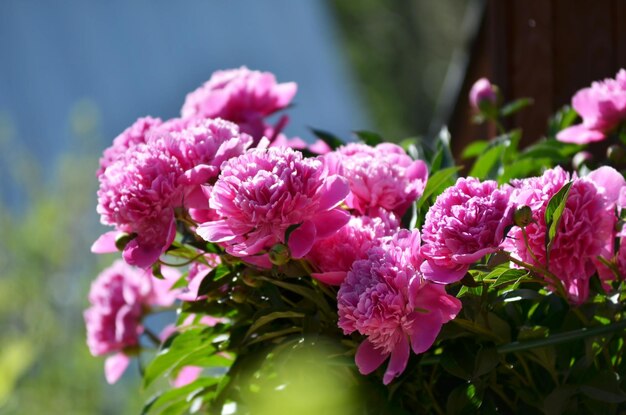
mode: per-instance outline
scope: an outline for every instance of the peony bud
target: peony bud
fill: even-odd
[[[607,152],[607,158],[615,165],[621,165],[625,163],[626,159],[626,150],[621,146],[616,144],[608,147]]]
[[[575,154],[572,160],[572,165],[575,170],[578,170],[583,166],[589,163],[593,159],[593,155],[590,153],[586,151],[582,151]]]
[[[519,227],[523,228],[531,223],[533,219],[532,216],[532,209],[528,206],[521,206],[515,210],[514,215],[514,224]]]
[[[469,98],[471,106],[482,113],[485,107],[496,105],[497,101],[497,95],[495,86],[486,78],[481,78],[475,82],[470,91]]]
[[[282,244],[276,244],[269,250],[269,258],[271,263],[275,265],[280,266],[285,264],[289,261],[290,257],[290,253],[289,249],[286,245]]]
[[[137,236],[136,232],[131,234],[125,233],[120,233],[115,239],[115,246],[116,246],[118,250],[123,251],[127,244]]]

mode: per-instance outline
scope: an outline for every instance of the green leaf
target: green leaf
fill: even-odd
[[[475,177],[479,179],[484,179],[488,177],[494,168],[501,158],[505,148],[504,144],[499,144],[492,147],[479,157],[475,161],[468,175],[468,176]]]
[[[384,142],[384,139],[379,134],[374,132],[361,130],[362,131],[355,131],[354,134],[362,141],[366,144],[370,146],[375,146]]]
[[[454,415],[459,414],[476,414],[482,403],[482,399],[477,392],[475,384],[467,383],[459,386],[450,392],[446,405],[446,413]]]
[[[467,146],[464,150],[462,154],[462,159],[468,159],[476,157],[485,152],[490,145],[488,141],[483,140],[479,140],[473,142]]]
[[[500,117],[507,117],[514,114],[524,108],[533,104],[534,103],[533,99],[529,98],[522,98],[514,101],[504,106],[500,111]]]
[[[144,374],[144,387],[147,387],[162,375],[168,375],[174,370],[178,368],[181,362],[190,363],[189,359],[185,360],[188,356],[193,354],[200,357],[202,354],[211,355],[216,351],[214,346],[211,343],[213,336],[210,330],[203,328],[201,329],[194,329],[185,331],[174,338],[169,347],[161,350],[150,364],[146,368]]]
[[[330,308],[328,304],[323,296],[319,295],[312,289],[302,285],[291,283],[286,282],[274,279],[263,277],[258,277],[261,279],[279,287],[293,292],[298,294],[307,299],[311,301],[319,307],[319,309],[327,314],[332,314],[332,310]]]
[[[328,132],[321,130],[310,128],[310,129],[315,136],[319,138],[327,144],[328,144],[331,149],[334,150],[341,146],[345,144],[343,140]]]
[[[248,337],[255,333],[258,329],[267,324],[277,319],[290,318],[302,318],[306,315],[303,313],[292,311],[275,311],[265,315],[258,317],[250,327],[247,332],[245,337]]]
[[[188,396],[197,394],[199,389],[202,390],[217,383],[219,379],[207,377],[202,377],[187,385],[177,388],[169,390],[152,398],[143,408],[142,415],[145,415],[164,407],[183,401],[187,401]]]
[[[564,211],[571,186],[573,182],[571,181],[563,186],[555,195],[553,195],[548,203],[545,213],[545,222],[548,229],[546,236],[545,243],[546,255],[549,262],[549,255],[551,247],[557,232],[561,217]]]
[[[455,167],[451,167],[435,172],[428,180],[426,186],[422,195],[418,202],[417,206],[418,210],[431,196],[436,196],[440,194],[447,187],[450,180],[456,177],[457,173],[463,167],[457,166]]]

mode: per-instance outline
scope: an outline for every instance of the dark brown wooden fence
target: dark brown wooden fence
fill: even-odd
[[[484,75],[500,86],[506,101],[523,97],[534,97],[535,104],[518,114],[511,122],[522,127],[524,131],[523,144],[533,143],[545,133],[548,117],[557,109],[570,102],[571,96],[579,89],[588,85],[594,80],[611,77],[621,68],[626,68],[626,0],[487,0],[478,34],[472,47],[471,56],[457,103],[448,122],[453,138],[453,151],[456,156],[471,141],[485,138],[493,133],[488,127],[469,125],[471,113],[467,100],[468,91],[474,81]]]

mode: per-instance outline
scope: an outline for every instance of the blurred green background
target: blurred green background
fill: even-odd
[[[210,0],[171,4],[160,1],[106,2],[70,0],[53,5],[33,0],[6,0],[0,4],[0,56],[5,58],[0,70],[0,268],[0,414],[137,414],[144,400],[135,366],[116,385],[110,386],[103,379],[103,359],[91,357],[86,346],[82,312],[91,280],[113,259],[90,254],[90,244],[103,230],[95,213],[97,182],[94,174],[100,152],[134,119],[145,114],[166,117],[175,116],[185,94],[208,78],[212,70],[242,65],[276,72],[279,80],[300,83],[290,132],[308,138],[307,125],[329,130],[348,138],[350,129],[373,128],[392,140],[427,132],[454,51],[463,44],[466,34],[460,29],[468,7],[474,7],[470,0],[392,0],[266,1],[262,6],[247,0],[234,5]],[[207,30],[203,25],[219,25],[233,43],[210,36],[194,37]],[[215,13],[242,20],[240,40]],[[264,13],[286,24],[246,25],[255,14]],[[166,38],[158,38],[159,23],[178,19],[178,36],[164,28]],[[179,56],[162,57],[169,45],[181,51]],[[106,29],[95,32],[87,16]],[[155,49],[152,56],[139,49],[145,44]],[[254,30],[265,33],[253,44]],[[98,20],[108,18],[114,25]]]

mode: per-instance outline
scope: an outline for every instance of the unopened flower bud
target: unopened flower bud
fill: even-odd
[[[241,286],[237,286],[232,289],[232,290],[230,294],[230,298],[236,303],[240,304],[244,303],[247,299],[249,294],[248,291],[245,287]]]
[[[514,224],[522,228],[527,226],[533,221],[532,214],[532,209],[528,206],[521,206],[516,209],[514,213]]]
[[[289,249],[286,245],[282,244],[276,244],[270,249],[269,254],[269,258],[271,263],[278,266],[286,264],[290,258],[290,253]]]
[[[607,150],[607,158],[614,164],[618,164],[618,165],[626,163],[626,150],[620,145],[610,145]]]
[[[121,233],[116,237],[115,241],[115,245],[118,250],[123,251],[127,244],[137,236],[138,235],[134,233],[130,234],[126,233]]]
[[[247,268],[242,272],[241,277],[241,279],[245,285],[250,286],[248,287],[256,288],[262,285],[263,282],[260,280],[252,269]]]
[[[572,160],[572,165],[575,170],[579,170],[582,166],[587,164],[593,159],[593,155],[590,153],[586,151],[582,151],[575,154]]]
[[[497,94],[495,86],[486,78],[481,78],[475,82],[470,91],[469,98],[471,106],[482,113],[488,107],[496,106],[497,100]]]

